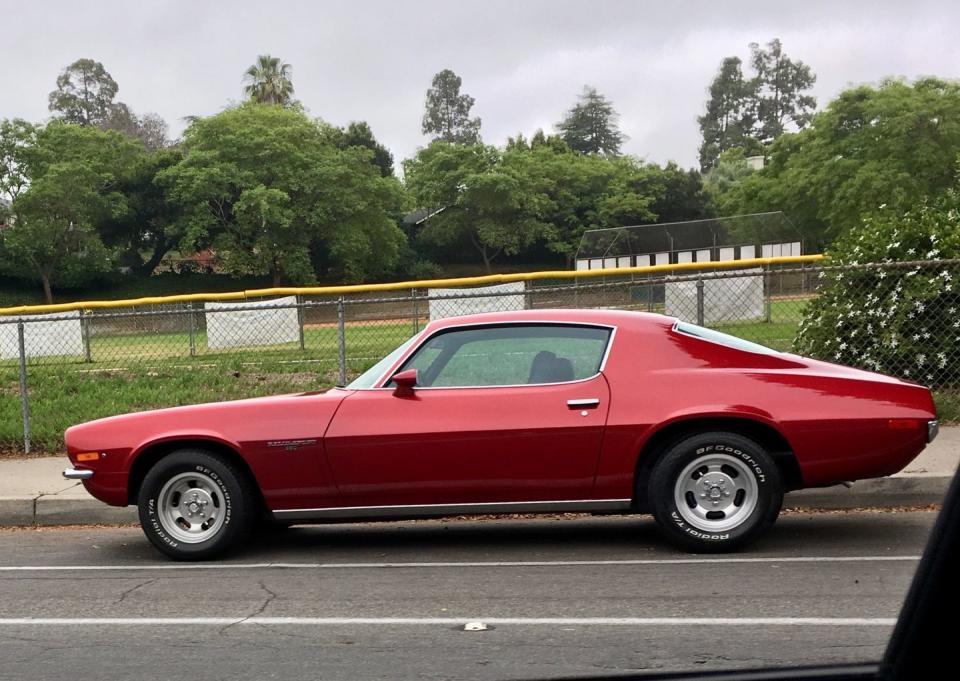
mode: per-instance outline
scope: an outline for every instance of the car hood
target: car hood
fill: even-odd
[[[256,440],[263,433],[299,431],[308,423],[315,434],[322,435],[339,404],[351,391],[336,388],[325,392],[308,392],[165,408],[106,417],[70,427],[64,434],[68,452],[91,450],[123,450],[135,452],[153,442],[181,438],[197,438],[214,440],[233,446],[245,441]]]

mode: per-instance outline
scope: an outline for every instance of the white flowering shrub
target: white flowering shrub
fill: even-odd
[[[828,253],[828,265],[869,266],[822,272],[818,297],[808,305],[795,342],[797,351],[817,358],[909,379],[933,387],[960,387],[960,264],[944,262],[905,266],[896,263],[960,258],[960,193],[951,190],[940,202],[923,205],[902,216],[884,209],[836,241]]]

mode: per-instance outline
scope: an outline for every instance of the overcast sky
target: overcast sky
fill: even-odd
[[[809,64],[818,77],[814,92],[822,106],[847,85],[877,81],[888,76],[912,78],[922,75],[960,78],[960,2],[832,1],[703,2],[604,0],[561,1],[497,0],[297,2],[126,1],[106,2],[0,0],[0,117],[48,118],[47,98],[62,67],[83,56],[101,61],[119,84],[118,98],[139,113],[156,112],[166,119],[175,135],[182,132],[184,115],[210,115],[241,98],[241,75],[258,54],[269,53],[292,64],[295,93],[312,114],[337,125],[364,119],[400,161],[428,141],[419,133],[425,93],[434,72],[450,67],[463,78],[463,90],[475,97],[485,142],[501,145],[508,135],[552,127],[588,83],[613,101],[629,139],[625,151],[658,163],[674,160],[685,166],[695,166],[699,139],[696,118],[703,110],[707,88],[723,56],[749,56],[748,44],[780,37],[789,56]]]

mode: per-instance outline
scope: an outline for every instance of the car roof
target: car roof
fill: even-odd
[[[599,324],[612,326],[647,327],[661,327],[673,324],[677,319],[654,313],[607,309],[538,309],[483,313],[446,318],[433,321],[427,326],[427,330],[433,331],[445,328],[469,324],[498,323],[542,323],[553,322]]]

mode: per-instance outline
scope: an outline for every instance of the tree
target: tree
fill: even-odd
[[[169,144],[167,123],[156,113],[148,113],[139,118],[127,105],[121,102],[112,105],[108,117],[99,125],[102,129],[115,131],[141,141],[147,150],[154,151],[165,148]]]
[[[292,65],[284,63],[278,58],[267,55],[259,55],[256,62],[250,66],[244,74],[244,94],[252,101],[265,104],[287,105],[291,103],[294,90],[292,82]]]
[[[437,141],[417,153],[416,157],[405,162],[404,171],[407,186],[418,205],[437,211],[422,226],[421,238],[439,245],[450,245],[465,241],[478,252],[488,273],[492,270],[492,263],[500,254],[516,254],[542,236],[546,225],[538,218],[542,208],[543,195],[535,191],[531,176],[512,165],[504,163],[503,154],[493,147],[479,144],[466,145]]]
[[[707,172],[714,166],[722,153],[733,148],[750,146],[751,150],[759,152],[763,148],[750,137],[754,124],[755,107],[752,106],[753,86],[743,78],[741,58],[733,56],[724,59],[719,70],[710,87],[706,113],[698,118],[702,139],[699,151],[700,171]]]
[[[764,49],[755,43],[750,44],[751,62],[755,72],[755,86],[753,95],[756,101],[756,116],[759,127],[756,133],[757,139],[765,144],[774,140],[784,133],[787,124],[791,123],[797,129],[802,129],[808,125],[816,105],[816,98],[802,93],[814,85],[816,78],[809,66],[800,61],[794,62],[783,53],[780,39],[772,39]]]
[[[665,211],[683,211],[682,202],[698,206],[689,210],[704,210],[699,175],[691,176],[673,165],[664,170],[629,157],[610,157],[573,151],[559,138],[536,133],[529,142],[521,136],[513,138],[503,151],[484,145],[463,146],[435,142],[404,164],[406,183],[418,206],[430,208],[435,213],[421,224],[419,238],[427,244],[451,249],[473,247],[489,272],[495,258],[538,247],[564,256],[569,265],[586,230],[652,222],[658,218],[652,207],[659,201]]]
[[[306,284],[315,281],[315,267],[354,280],[377,276],[392,269],[405,237],[396,225],[395,216],[405,205],[402,189],[395,177],[384,178],[371,162],[367,150],[354,147],[342,150],[332,145],[325,131],[329,126],[312,121],[298,110],[254,103],[249,103],[194,122],[183,135],[184,160],[158,174],[158,180],[170,193],[170,199],[183,211],[181,249],[212,247],[228,270],[236,274],[269,274],[277,285],[285,280]]]
[[[9,206],[28,185],[29,181],[26,166],[26,158],[29,154],[29,150],[36,143],[37,126],[21,119],[4,119],[0,124],[0,200],[5,200]]]
[[[185,226],[182,211],[171,199],[166,190],[158,180],[158,176],[166,169],[174,166],[182,160],[182,152],[177,149],[162,149],[154,152],[140,155],[117,180],[116,190],[126,198],[127,210],[102,222],[98,228],[104,242],[116,252],[116,262],[143,275],[150,275],[168,252],[176,248],[184,234]]]
[[[717,74],[711,84],[705,114],[698,117],[702,138],[699,154],[701,171],[708,172],[716,163],[722,153],[732,148],[743,148],[746,155],[758,155],[764,153],[764,148],[778,138],[790,128],[794,131],[804,129],[809,123],[816,105],[816,98],[804,93],[815,84],[816,77],[808,66],[799,61],[795,62],[785,55],[780,39],[774,39],[762,48],[756,43],[750,43],[752,76],[744,78],[741,58],[734,56],[724,58]]]
[[[783,210],[799,228],[810,245],[821,247],[844,233],[882,205],[904,212],[919,204],[926,197],[935,197],[951,186],[960,145],[960,84],[925,77],[912,85],[891,79],[877,86],[863,86],[846,90],[812,119],[811,126],[798,133],[785,133],[771,146],[767,165],[733,185],[719,200],[725,212],[739,214]]]
[[[47,303],[52,302],[54,285],[81,283],[108,269],[111,263],[111,253],[101,240],[97,227],[104,220],[121,215],[126,211],[126,199],[117,189],[117,179],[141,152],[139,145],[113,132],[54,122],[36,134],[36,143],[25,153],[25,167],[30,180],[29,187],[18,195],[12,207],[16,219],[13,225],[3,232],[3,257],[8,271],[41,280]]]
[[[423,135],[432,135],[433,141],[441,141],[453,144],[479,144],[481,121],[479,117],[470,118],[470,112],[475,102],[474,98],[466,94],[461,94],[462,79],[449,69],[445,69],[434,75],[431,86],[426,92],[425,111],[421,125]]]
[[[49,110],[59,118],[67,122],[87,126],[99,125],[108,119],[118,88],[117,84],[100,62],[85,58],[78,60],[66,67],[57,79],[57,89],[49,93]]]
[[[369,151],[371,161],[379,170],[382,177],[389,177],[394,175],[393,157],[389,150],[377,141],[366,121],[350,122],[346,128],[331,128],[331,138],[336,146],[341,149],[347,149],[351,147],[359,147]]]
[[[746,153],[743,147],[733,147],[721,153],[713,165],[703,177],[706,190],[711,197],[712,203],[722,216],[731,214],[725,204],[725,200],[732,188],[739,182],[753,172],[746,159]]]
[[[621,146],[626,138],[619,130],[617,121],[619,117],[610,101],[597,92],[595,88],[585,85],[578,102],[568,111],[564,119],[557,126],[564,141],[571,149],[586,154],[601,154],[613,156],[619,155]]]

